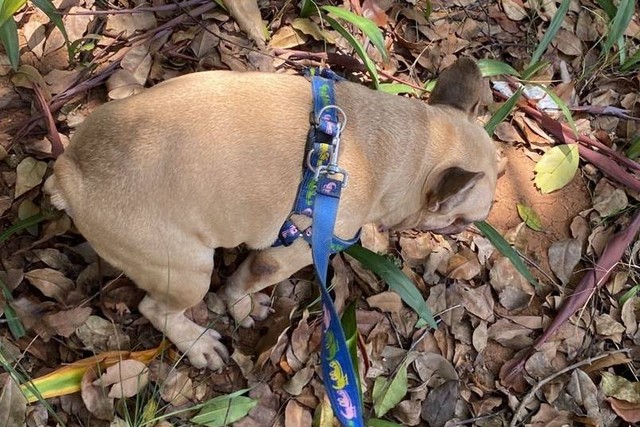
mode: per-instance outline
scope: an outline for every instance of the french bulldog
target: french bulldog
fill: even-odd
[[[69,213],[78,229],[101,257],[130,277],[147,294],[138,306],[141,313],[185,354],[193,366],[221,370],[229,355],[216,330],[201,327],[185,317],[184,311],[200,302],[209,290],[215,249],[243,244],[254,250],[218,292],[237,323],[248,328],[268,314],[269,297],[258,292],[312,263],[311,247],[301,238],[289,246],[271,247],[292,208],[300,182],[312,101],[310,81],[301,76],[252,72],[208,71],[173,78],[132,97],[107,103],[97,109],[78,127],[67,150],[55,162],[54,173],[44,184],[54,206]],[[336,102],[349,120],[341,136],[339,163],[349,174],[349,185],[342,192],[334,234],[343,239],[351,239],[366,222],[391,230],[414,229],[439,233],[456,233],[472,222],[486,219],[492,204],[498,172],[495,145],[474,118],[481,91],[481,74],[474,60],[460,59],[441,74],[428,102],[378,92],[344,80],[335,84]],[[309,225],[310,218],[300,216],[292,218],[301,230]]]

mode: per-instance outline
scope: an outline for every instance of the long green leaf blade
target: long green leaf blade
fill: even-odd
[[[30,227],[44,221],[47,217],[40,213],[35,215],[34,215],[17,222],[13,225],[0,234],[0,243],[4,242],[7,239],[14,234],[22,230]]]
[[[478,60],[477,64],[480,70],[483,77],[490,77],[500,75],[507,75],[520,76],[520,73],[512,67],[504,62],[485,58]]]
[[[498,232],[491,225],[484,221],[479,222],[474,222],[475,225],[482,233],[488,239],[501,254],[508,258],[520,274],[522,274],[533,286],[537,288],[538,284],[535,278],[526,266],[520,256]]]
[[[484,127],[488,134],[492,137],[498,124],[502,122],[511,112],[515,106],[522,94],[522,88],[520,88],[506,101],[500,107],[493,115]]]
[[[6,22],[13,17],[13,16],[19,9],[23,7],[27,0],[0,0],[0,28]]]
[[[19,46],[17,26],[12,17],[4,23],[0,28],[0,40],[9,58],[10,64],[13,70],[17,71],[19,64]]]
[[[571,0],[563,0],[555,15],[554,15],[548,28],[540,43],[535,50],[530,61],[529,66],[530,66],[538,62],[548,47],[551,42],[555,37],[563,22],[571,2]]]
[[[4,282],[0,279],[0,289],[3,295],[6,302],[4,309],[4,314],[6,318],[9,329],[14,338],[18,339],[26,335],[26,331],[23,325],[17,315],[13,309],[9,304],[14,298]]]
[[[379,88],[379,79],[375,65],[366,53],[364,48],[357,39],[355,39],[338,21],[326,15],[324,19],[329,23],[329,25],[333,28],[345,38],[350,44],[363,61],[374,83],[375,88]]]
[[[388,59],[388,52],[384,43],[384,36],[376,24],[369,19],[355,14],[347,10],[333,6],[322,6],[321,9],[339,18],[349,22],[355,25],[362,31],[364,35],[368,37],[381,54],[384,59]]]
[[[424,299],[414,284],[400,269],[387,259],[359,245],[353,245],[345,252],[361,263],[368,269],[375,273],[387,283],[392,290],[399,294],[402,300],[433,328],[436,329],[437,325]]]
[[[615,15],[611,23],[603,49],[605,53],[610,51],[610,50],[619,40],[622,37],[633,17],[635,5],[635,0],[621,0],[618,7]]]

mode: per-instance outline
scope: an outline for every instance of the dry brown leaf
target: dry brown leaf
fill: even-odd
[[[92,310],[90,307],[80,307],[73,309],[61,311],[46,315],[42,319],[43,323],[45,324],[58,335],[68,337],[79,327],[84,324],[91,314]]]
[[[571,415],[569,411],[561,411],[546,403],[542,403],[537,413],[531,418],[531,425],[538,427],[560,427],[574,425]]]
[[[284,391],[293,396],[299,396],[302,392],[303,388],[310,382],[313,377],[315,373],[314,369],[308,366],[301,369],[294,374],[282,387]]]
[[[468,249],[465,248],[457,253],[448,260],[447,273],[447,277],[456,280],[464,280],[468,281],[479,275],[481,271],[481,266],[475,254]]]
[[[514,323],[506,319],[500,319],[488,328],[488,337],[506,347],[510,348],[519,349],[524,348],[533,344],[533,339],[529,335],[533,332],[530,329]]]
[[[444,427],[446,423],[454,417],[456,405],[459,398],[459,391],[460,385],[458,380],[450,380],[430,391],[422,406],[421,418],[429,423],[430,427]]]
[[[63,18],[64,27],[67,33],[70,42],[73,42],[83,37],[87,30],[88,25],[95,17],[89,14],[85,15],[73,15],[73,13],[81,12],[85,12],[88,10],[86,9],[74,6],[69,9],[69,15],[64,15]]]
[[[114,14],[107,17],[105,30],[109,33],[115,35],[121,35],[126,38],[131,37],[135,33],[136,29],[134,21],[134,15],[138,14]]]
[[[628,199],[626,193],[622,189],[614,187],[607,179],[601,179],[594,190],[593,201],[593,208],[603,217],[608,217],[616,214],[626,208],[628,204]]]
[[[514,125],[508,122],[502,122],[495,128],[495,134],[497,138],[505,142],[510,142],[525,143],[521,135],[516,129]]]
[[[581,245],[579,241],[574,239],[564,239],[553,243],[549,248],[548,253],[550,267],[553,272],[563,284],[568,284],[574,269],[581,257]]]
[[[107,390],[104,386],[93,384],[98,379],[96,368],[91,368],[86,370],[82,378],[80,388],[82,400],[89,411],[94,416],[99,419],[108,421],[113,419],[115,415],[114,400],[112,397],[107,396]]]
[[[211,24],[206,27],[208,31],[202,30],[195,36],[189,46],[191,50],[198,59],[203,58],[211,53],[215,47],[220,43],[220,39],[213,34],[220,33],[217,24]]]
[[[456,287],[461,295],[464,308],[470,313],[482,320],[492,321],[494,317],[494,300],[491,294],[491,289],[488,285],[484,285],[474,288],[460,282],[456,282]]]
[[[475,350],[480,353],[486,348],[488,341],[488,333],[487,322],[483,321],[480,321],[479,325],[474,328],[472,336],[472,343]]]
[[[161,398],[166,402],[174,406],[182,406],[194,400],[194,390],[192,381],[186,373],[181,370],[175,369],[170,369],[168,375],[162,381],[160,392]]]
[[[59,93],[70,87],[79,76],[79,71],[75,70],[62,70],[54,69],[43,77],[48,86],[50,93],[54,95]]]
[[[291,427],[308,426],[312,425],[312,417],[310,412],[294,400],[290,400],[287,404],[285,410],[285,427]]]
[[[381,6],[379,0],[364,0],[362,3],[362,16],[363,16],[373,21],[376,25],[380,27],[384,27],[387,23],[388,17],[384,10]]]
[[[450,380],[457,380],[458,376],[457,372],[451,362],[439,354],[433,353],[420,353],[415,356],[415,360],[413,362],[415,370],[422,381],[431,387],[436,387]]]
[[[129,50],[127,52],[122,59],[121,64],[122,69],[129,71],[138,84],[144,86],[147,80],[151,68],[152,60],[149,50],[149,46],[146,44],[142,44],[133,47]]]
[[[145,364],[137,360],[129,359],[120,362],[108,368],[104,374],[98,379],[94,381],[94,385],[100,386],[105,388],[111,386],[108,397],[114,398],[133,397],[148,384],[148,380],[149,370]]]
[[[96,353],[114,350],[126,350],[130,348],[130,340],[128,336],[123,333],[118,325],[113,324],[107,320],[97,316],[90,316],[85,323],[76,330],[76,334],[86,348]]]
[[[240,29],[248,35],[259,47],[263,47],[265,45],[266,37],[265,35],[266,31],[261,15],[257,0],[227,0],[225,3],[228,8],[231,15],[239,25]]]
[[[615,413],[627,422],[632,423],[640,423],[640,403],[634,403],[625,401],[610,397],[606,399],[610,404]]]
[[[31,157],[25,157],[18,165],[16,169],[17,176],[16,179],[15,198],[16,198],[42,183],[43,178],[47,168],[47,162],[39,161]]]
[[[290,26],[286,26],[279,29],[272,37],[269,43],[269,48],[277,48],[286,49],[295,47],[305,43],[307,40],[307,35],[300,33]]]
[[[22,28],[24,36],[27,41],[27,45],[36,57],[40,58],[43,54],[44,44],[46,37],[46,28],[44,24],[37,15],[32,15]]]
[[[59,302],[65,302],[67,296],[75,287],[74,282],[65,276],[62,272],[48,268],[43,268],[30,271],[25,274],[25,279],[34,286],[38,288],[44,295],[54,299]]]
[[[108,94],[110,99],[122,99],[141,92],[145,89],[144,88],[132,73],[126,70],[118,70],[110,76],[106,83]]]
[[[510,261],[505,257],[500,257],[494,263],[490,271],[490,281],[491,285],[499,295],[500,304],[509,310],[516,310],[526,308],[535,294],[533,286],[518,272]]]
[[[298,18],[291,22],[291,25],[294,29],[312,37],[318,41],[325,41],[325,35],[327,32],[322,30],[316,23],[307,18]],[[329,44],[333,44],[330,40],[326,40]]]
[[[0,425],[10,427],[17,427],[25,425],[25,421],[27,409],[27,402],[20,388],[10,375],[6,375],[0,396]]]
[[[523,3],[522,0],[501,0],[501,2],[503,9],[506,14],[511,20],[518,21],[522,20],[528,16]]]
[[[558,32],[552,43],[563,53],[570,56],[581,56],[583,51],[582,43],[578,37],[573,33],[565,29],[561,28]]]
[[[584,371],[577,369],[572,372],[570,381],[566,388],[568,393],[573,397],[575,403],[579,405],[586,410],[588,416],[595,420],[599,420],[598,424],[603,426],[603,419],[599,406],[598,389],[591,378]]]
[[[595,317],[595,321],[596,331],[598,334],[610,339],[616,343],[620,343],[622,339],[622,335],[625,331],[625,327],[621,324],[612,318],[610,314],[605,313]]]
[[[403,426],[415,426],[420,424],[420,417],[421,409],[422,405],[420,401],[416,400],[404,400],[395,406],[392,411],[393,416],[401,422]]]
[[[385,254],[389,252],[389,235],[388,231],[380,231],[376,225],[372,223],[368,224],[365,224],[362,228],[360,237],[362,246],[376,253]]]
[[[367,302],[372,308],[376,308],[384,312],[393,313],[399,313],[402,308],[402,302],[400,296],[396,293],[392,291],[387,291],[367,298]]]

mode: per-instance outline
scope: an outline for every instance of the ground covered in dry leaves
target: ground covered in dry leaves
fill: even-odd
[[[540,283],[535,288],[473,228],[454,237],[412,232],[388,235],[366,226],[362,244],[395,260],[415,282],[441,321],[438,330],[416,329],[417,316],[385,284],[346,255],[333,260],[337,305],[356,301],[365,402],[376,414],[401,425],[554,426],[569,425],[614,426],[640,423],[640,329],[640,299],[631,291],[638,284],[640,244],[634,238],[605,284],[545,341],[532,347],[584,275],[588,273],[613,235],[628,225],[638,205],[638,186],[628,187],[585,161],[569,186],[544,196],[533,184],[535,162],[559,140],[519,107],[495,132],[507,161],[489,221],[522,253]],[[40,10],[29,7],[18,12],[22,69],[11,73],[6,56],[0,52],[0,226],[2,231],[39,212],[47,219],[2,239],[0,246],[0,278],[5,289],[0,294],[0,356],[23,378],[37,378],[79,360],[97,355],[102,362],[121,357],[119,350],[142,351],[159,347],[162,337],[135,309],[141,296],[131,281],[101,261],[64,216],[51,212],[41,187],[55,160],[55,147],[65,146],[76,127],[98,104],[129,96],[170,77],[201,70],[224,69],[295,73],[303,66],[325,63],[354,80],[368,81],[350,45],[331,28],[320,28],[318,18],[301,19],[296,1],[259,1],[260,11],[271,39],[263,43],[259,22],[247,18],[241,25],[216,3],[205,0],[97,3],[92,0],[61,0],[53,3],[67,14],[62,18],[71,41],[81,40],[71,63],[61,35]],[[0,369],[0,419],[8,425],[25,423],[29,426],[186,425],[197,411],[178,411],[246,387],[258,404],[236,426],[306,426],[319,413],[324,394],[318,368],[319,312],[312,272],[308,268],[273,289],[273,314],[253,330],[237,329],[212,294],[189,314],[199,325],[215,324],[234,359],[222,373],[194,370],[170,348],[151,361],[147,351],[105,373],[92,366],[83,373],[81,391],[26,405],[9,373]],[[344,0],[345,6],[374,20],[384,32],[391,57],[386,64],[373,47],[364,44],[386,82],[399,81],[420,87],[460,56],[498,59],[522,71],[560,3],[515,0],[431,2],[432,12],[426,17],[426,1]],[[639,72],[621,73],[599,53],[607,28],[597,1],[573,1],[560,31],[543,58],[549,63],[534,76],[572,106],[578,132],[622,154],[640,130]],[[386,413],[371,401],[375,378],[400,378],[398,403]],[[218,251],[212,289],[224,281],[246,254],[241,249]],[[635,50],[640,40],[640,20],[637,9],[624,38]],[[483,120],[500,106],[487,80]],[[523,223],[517,204],[536,212],[539,231]],[[17,339],[6,320],[16,315],[27,334]],[[106,14],[100,10],[145,7],[146,12]],[[118,372],[144,373],[123,385]],[[529,356],[521,370],[514,367],[523,355]],[[639,180],[638,169],[629,168],[632,179]]]

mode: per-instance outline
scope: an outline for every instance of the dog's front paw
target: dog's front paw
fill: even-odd
[[[234,319],[236,323],[245,328],[250,328],[254,326],[255,321],[263,320],[267,318],[270,311],[270,297],[262,293],[256,293],[237,297],[227,292],[222,291],[221,296],[227,305],[227,309]]]
[[[200,332],[195,339],[175,342],[174,343],[182,353],[186,355],[191,365],[197,368],[203,368],[207,367],[212,370],[219,371],[224,367],[229,357],[228,351],[224,345],[219,341],[221,337],[219,333],[212,329],[207,329],[194,325],[200,328]]]

